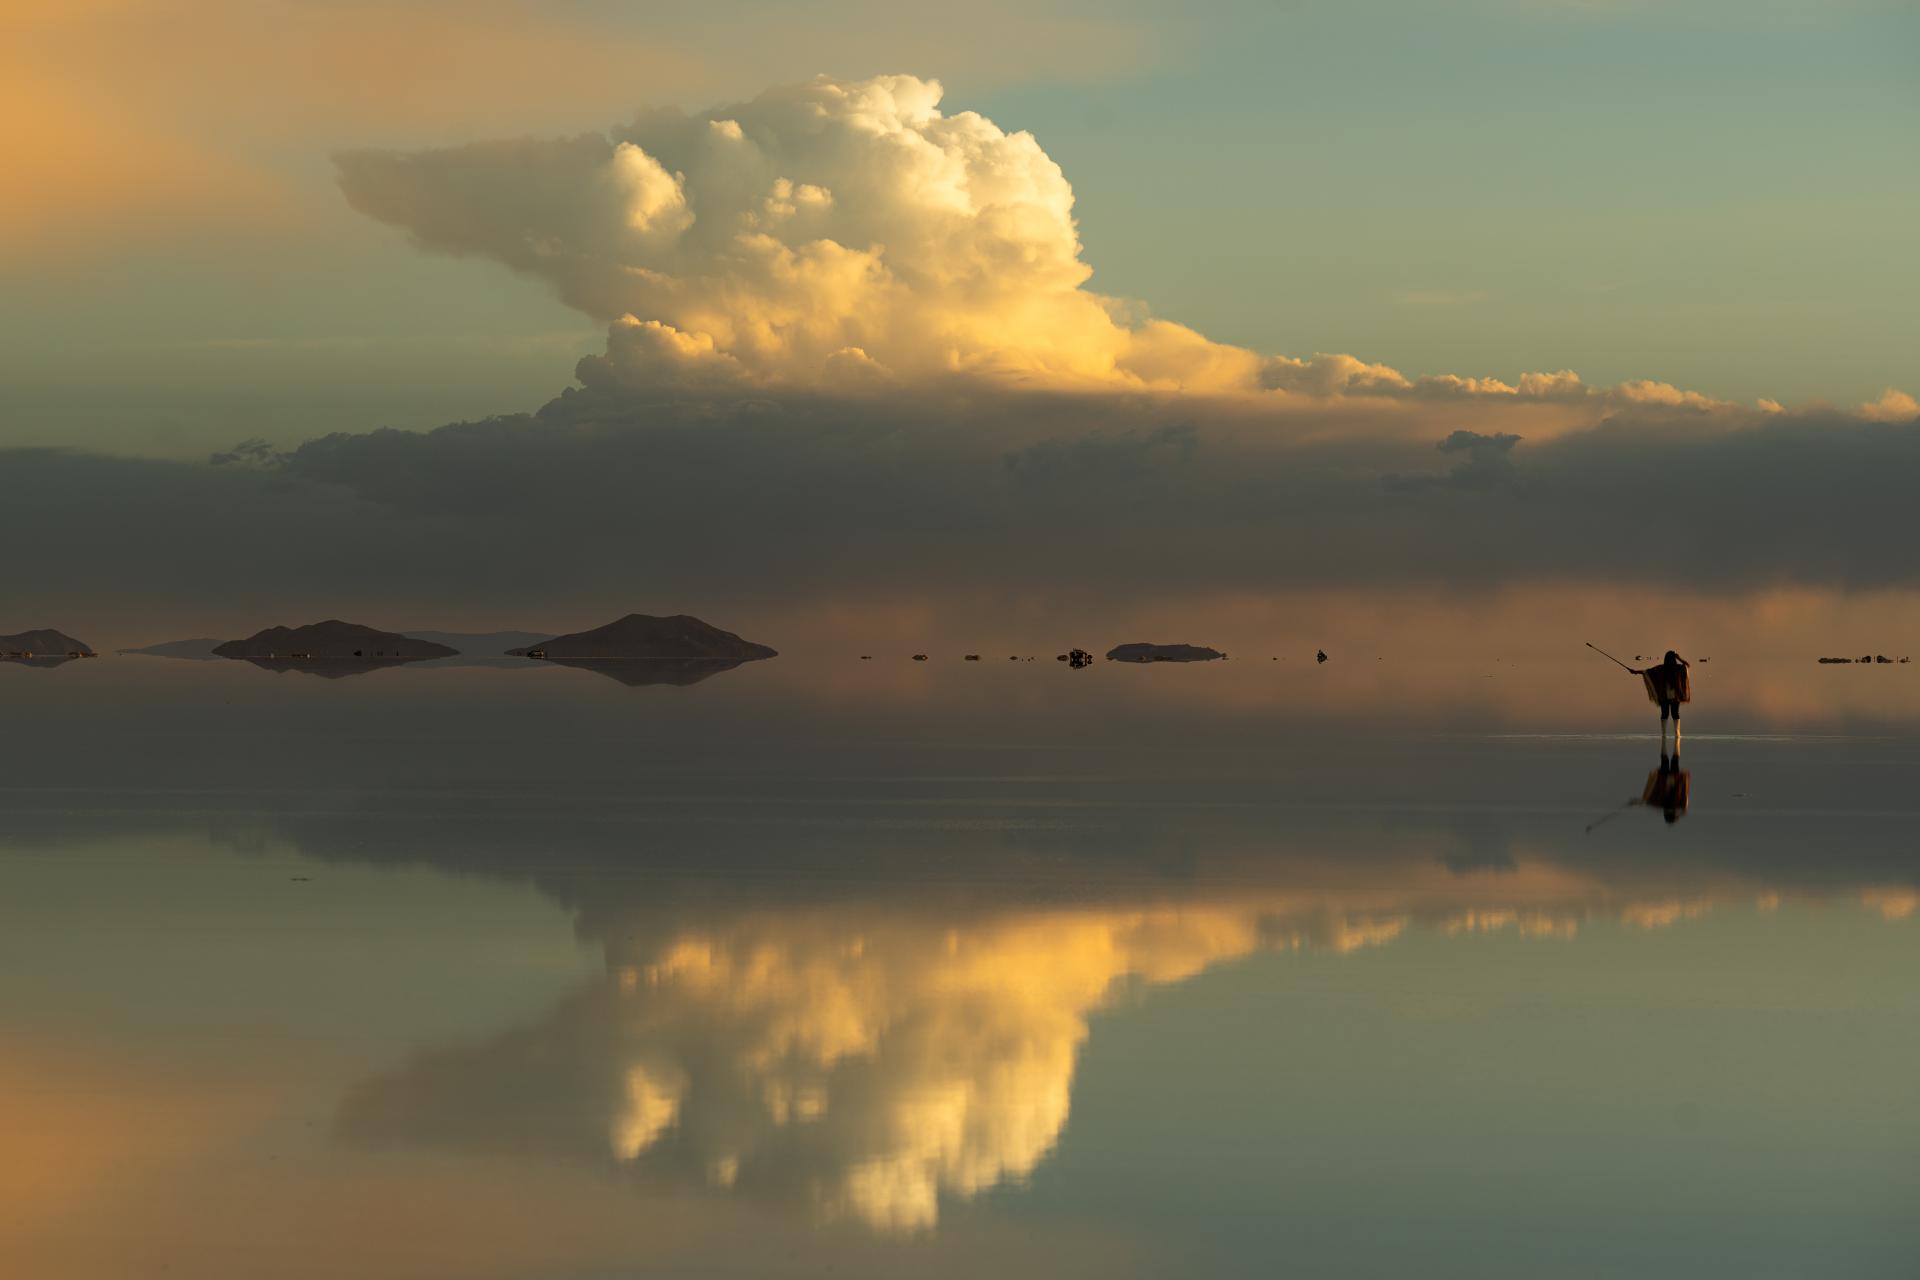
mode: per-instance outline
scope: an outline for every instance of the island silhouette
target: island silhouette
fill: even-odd
[[[1209,661],[1224,658],[1225,654],[1212,648],[1183,644],[1162,644],[1138,642],[1118,645],[1106,653],[1106,660],[1139,663]]]
[[[427,641],[447,646],[469,661],[481,663],[504,662],[503,652],[507,646],[536,644],[552,633],[548,631],[502,630],[475,633],[418,628],[402,628],[396,633],[408,639]],[[119,655],[210,661],[220,657],[214,652],[223,643],[218,637],[198,637],[156,643],[134,648],[121,648],[116,651]]]
[[[59,666],[70,660],[96,657],[95,651],[85,643],[55,629],[33,629],[9,635],[0,635],[0,660],[41,667]]]
[[[752,661],[778,656],[773,648],[746,640],[690,615],[657,616],[633,613],[594,629],[557,636],[539,643],[508,649],[508,655],[544,660],[557,665],[588,670],[631,687],[655,685],[688,686]]]
[[[218,657],[245,660],[274,671],[298,671],[333,678],[408,662],[455,656],[459,651],[448,646],[335,619],[296,627],[277,626],[265,629],[245,639],[224,642],[211,651]]]
[[[662,617],[633,613],[597,628],[558,636],[540,643],[507,650],[508,655],[559,661],[618,661],[723,662],[733,665],[777,656],[777,651],[685,614]]]

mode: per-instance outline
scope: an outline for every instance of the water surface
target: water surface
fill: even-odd
[[[1585,670],[1228,663],[1181,669],[813,658],[753,664],[692,684],[636,684],[549,665],[403,668],[332,680],[235,664],[114,659],[0,673],[14,754],[0,793],[0,1273],[23,1277],[268,1276],[1003,1275],[1908,1276],[1920,1268],[1920,1135],[1917,733],[1905,672],[1847,672],[1884,695],[1794,669],[1731,669],[1672,758],[1635,703],[1538,696]]]

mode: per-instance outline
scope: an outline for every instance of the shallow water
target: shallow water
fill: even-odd
[[[1678,762],[1663,757],[1647,708],[1585,667],[1230,663],[1191,668],[875,662],[800,655],[683,685],[637,686],[544,665],[400,668],[331,681],[231,664],[117,658],[0,673],[11,752],[0,807],[0,1275],[56,1277],[897,1275],[1910,1276],[1920,1269],[1920,993],[1919,727],[1910,672],[1724,666],[1702,685]]]

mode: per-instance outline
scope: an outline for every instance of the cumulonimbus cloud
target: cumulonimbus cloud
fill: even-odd
[[[1088,289],[1068,178],[1028,132],[1008,132],[974,111],[942,112],[939,82],[896,74],[851,82],[824,77],[696,114],[654,110],[607,134],[485,142],[425,151],[353,151],[337,156],[341,186],[356,209],[406,230],[427,249],[485,256],[549,282],[565,302],[610,325],[607,354],[582,361],[578,374],[589,386],[645,390],[748,386],[850,392],[953,375],[1026,388],[1449,400],[1488,398],[1714,410],[1721,402],[1654,381],[1591,389],[1570,371],[1527,374],[1515,380],[1450,376],[1415,378],[1350,355],[1275,356],[1224,343]]]
[[[943,114],[936,82],[891,75],[853,83],[822,78],[698,115],[653,111],[609,135],[483,143],[414,153],[363,151],[338,156],[342,186],[356,209],[403,227],[426,248],[486,255],[549,281],[564,301],[612,326],[607,357],[588,366],[591,376],[636,382],[740,380],[809,385],[965,371],[1080,383],[1194,381],[1211,362],[1226,365],[1211,381],[1251,382],[1258,360],[1167,324],[1127,328],[1113,318],[1106,300],[1081,288],[1092,270],[1081,260],[1068,180],[1029,133],[1007,133],[975,112]]]

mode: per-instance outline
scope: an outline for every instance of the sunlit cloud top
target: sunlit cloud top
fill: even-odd
[[[1088,291],[1067,178],[1029,133],[1008,133],[975,112],[942,113],[937,81],[890,75],[851,83],[821,78],[699,115],[651,113],[612,135],[489,143],[416,153],[356,152],[339,157],[343,186],[357,209],[407,228],[424,247],[489,256],[549,281],[564,301],[613,326],[608,355],[590,374],[630,383],[745,381],[806,385],[946,373],[983,373],[1052,383],[1251,387],[1258,377],[1258,358],[1163,322],[1123,323],[1116,303]]]
[[[707,112],[653,111],[611,134],[488,142],[424,151],[353,151],[338,156],[341,184],[356,209],[404,228],[426,249],[486,256],[548,282],[564,302],[611,326],[607,354],[581,363],[583,382],[632,388],[750,385],[850,390],[938,376],[967,375],[1031,387],[1430,398],[1491,397],[1715,410],[1718,400],[1646,379],[1597,392],[1568,370],[1530,373],[1514,381],[1445,375],[1417,379],[1353,355],[1265,356],[1151,315],[1144,306],[1090,291],[1068,178],[1028,132],[1009,133],[974,111],[943,112],[940,82],[896,74],[851,82],[823,76]],[[1880,411],[1891,413],[1902,403],[1896,391]]]

